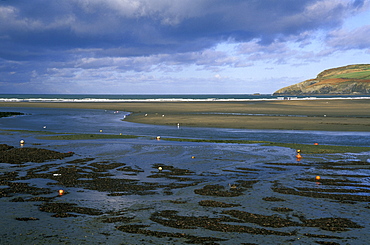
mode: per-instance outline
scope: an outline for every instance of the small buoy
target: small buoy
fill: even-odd
[[[297,159],[301,159],[303,157],[298,153],[296,156]]]
[[[159,140],[162,138],[159,136],[157,136],[156,139]]]
[[[299,153],[302,151],[299,149],[297,149],[296,152]]]
[[[193,159],[196,157],[194,156],[190,157]]]
[[[59,192],[59,195],[63,195],[64,194],[64,190],[59,190],[58,194]]]
[[[320,180],[322,178],[320,176],[316,176],[315,178],[316,180]]]
[[[177,127],[179,128],[180,127],[180,123],[177,123]]]
[[[161,171],[162,171],[163,168],[162,167],[158,167],[158,170]]]
[[[145,114],[145,117],[149,116],[147,115],[149,114]]]
[[[318,143],[314,143],[314,145],[320,145]]]
[[[48,127],[44,126],[42,127],[45,129]]]
[[[25,142],[22,138],[20,141],[20,144],[24,144]]]
[[[119,134],[122,135],[122,133]]]
[[[100,131],[101,132],[103,132],[102,128]]]
[[[162,115],[163,118],[165,115]]]

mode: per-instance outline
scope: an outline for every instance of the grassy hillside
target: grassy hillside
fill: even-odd
[[[300,83],[283,88],[275,92],[274,94],[285,94],[289,95],[310,94],[370,94],[370,64],[359,64],[357,65],[352,65],[330,69],[324,71],[317,75],[318,76],[314,79],[307,80]]]

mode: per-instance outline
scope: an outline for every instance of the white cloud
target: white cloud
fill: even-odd
[[[370,47],[370,41],[369,37],[370,29],[370,25],[366,25],[361,27],[354,30],[348,31],[342,29],[340,30],[336,30],[329,33],[327,43],[332,47],[338,49],[369,49]]]
[[[221,79],[222,78],[220,74],[216,74],[215,76],[214,74],[214,78],[219,79]]]

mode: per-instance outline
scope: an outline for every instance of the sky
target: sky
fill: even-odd
[[[370,0],[144,0],[0,0],[0,94],[208,94],[270,94],[281,88],[314,78],[323,70],[346,65],[370,63]]]

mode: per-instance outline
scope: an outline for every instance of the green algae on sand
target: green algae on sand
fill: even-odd
[[[63,133],[59,133],[48,131],[44,131],[22,130],[0,130],[0,131],[13,132],[18,132],[26,134],[42,135],[44,136],[36,136],[36,138],[46,140],[76,140],[97,139],[121,139],[134,138],[138,138],[139,136],[132,135],[112,134],[85,134]]]
[[[67,134],[63,135],[43,136],[37,137],[38,139],[51,140],[82,140],[101,139],[122,139],[133,138],[137,138],[140,136],[128,135],[122,135],[104,134]]]
[[[340,153],[344,153],[349,152],[354,153],[365,152],[370,151],[370,147],[345,146],[331,145],[316,145],[314,144],[310,145],[306,144],[284,143],[269,142],[264,144],[265,145],[277,146],[286,147],[294,149],[300,149],[303,153],[308,154],[325,154]]]
[[[344,153],[349,152],[354,153],[365,152],[370,151],[370,147],[345,146],[329,145],[324,145],[314,144],[310,145],[306,144],[286,143],[282,143],[265,141],[261,141],[239,140],[209,140],[197,139],[175,138],[161,138],[161,139],[169,141],[191,142],[200,143],[202,142],[207,143],[222,143],[245,144],[260,144],[264,146],[276,146],[290,148],[295,149],[299,149],[306,154],[321,154]]]
[[[47,131],[41,131],[37,130],[39,131],[33,130],[21,130],[5,129],[1,129],[0,131],[8,132],[12,133],[10,132],[16,132],[28,134],[60,134],[62,133],[58,133]]]

